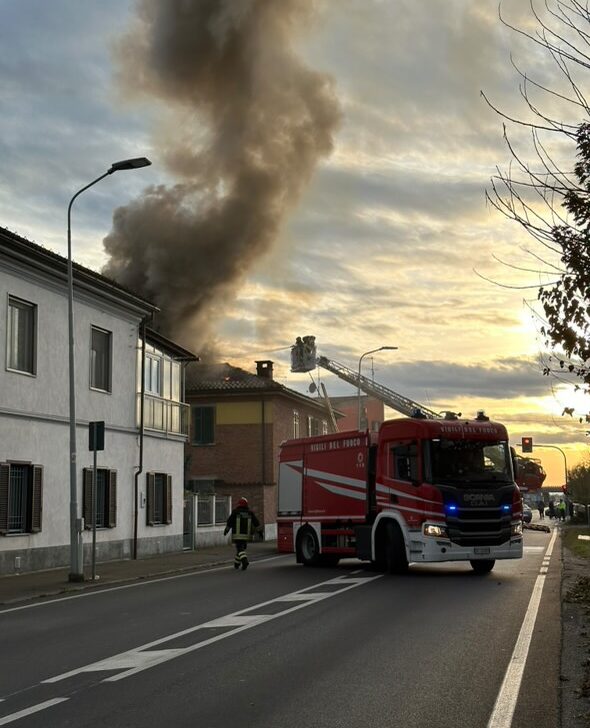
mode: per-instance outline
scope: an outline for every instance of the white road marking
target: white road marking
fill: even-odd
[[[537,577],[529,603],[513,653],[491,715],[487,728],[511,728],[513,716],[516,705],[536,619],[546,578],[545,574],[547,570],[542,567]],[[546,554],[546,558],[550,559],[558,532],[554,529]]]
[[[0,610],[0,615],[4,614],[48,605],[75,599],[90,597],[121,590],[144,586],[155,583],[184,578],[198,576],[227,570],[229,561],[223,565],[211,568],[203,568],[193,571],[162,577],[155,576],[152,578],[103,589],[95,589],[78,594],[59,597],[54,599],[36,602],[20,606]],[[278,559],[290,557],[292,558],[292,554],[283,554],[276,556],[253,560],[251,563],[261,563]]]
[[[227,638],[245,630],[281,617],[320,601],[339,595],[349,590],[383,577],[379,575],[360,578],[340,576],[264,602],[167,636],[133,649],[44,680],[43,683],[54,683],[85,672],[110,671],[124,671],[106,678],[102,682],[118,681],[141,671]],[[154,647],[199,631],[227,626],[228,631],[197,642],[184,648],[155,650]],[[265,614],[265,607],[284,604],[284,608],[273,614]],[[341,587],[332,591],[320,592],[314,590],[327,585],[334,585]]]
[[[0,726],[8,724],[27,716],[38,712],[68,700],[68,698],[54,698],[9,715],[0,718]]]

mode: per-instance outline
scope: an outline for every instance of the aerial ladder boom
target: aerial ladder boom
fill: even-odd
[[[382,385],[378,384],[346,366],[322,356],[317,357],[315,340],[314,336],[297,337],[296,343],[291,348],[291,372],[308,372],[319,366],[333,373],[341,379],[358,388],[365,393],[378,399],[393,409],[408,417],[418,416],[429,419],[440,419],[444,414],[433,411],[414,401]]]
[[[462,415],[449,412],[436,412],[382,385],[378,384],[346,366],[322,356],[316,357],[315,336],[298,337],[295,345],[291,347],[292,372],[308,372],[319,366],[331,372],[343,380],[369,395],[374,397],[405,416],[412,417],[418,416],[429,419],[438,419],[443,417],[447,419],[455,419]],[[524,491],[540,489],[547,475],[540,462],[516,454],[515,449],[511,448],[514,457],[516,482]],[[331,412],[334,431],[338,431],[335,418]],[[322,384],[324,397],[328,400],[324,385]]]
[[[428,419],[440,419],[441,415],[406,397],[388,388],[373,381],[349,368],[324,356],[320,356],[316,360],[317,365],[331,372],[343,380],[356,387],[360,387],[361,391],[380,400],[388,406],[406,416],[412,417],[419,413]]]

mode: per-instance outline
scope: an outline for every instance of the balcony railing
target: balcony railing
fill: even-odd
[[[144,394],[144,428],[174,434],[188,436],[189,416],[190,409],[188,404],[164,399],[156,396]],[[139,425],[139,418],[141,399],[141,394],[138,394],[137,401],[137,420]]]

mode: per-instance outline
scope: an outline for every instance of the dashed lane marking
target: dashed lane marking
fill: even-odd
[[[43,710],[68,700],[68,698],[55,698],[29,707],[25,709],[0,718],[0,726],[5,725]]]
[[[112,682],[117,681],[235,635],[243,631],[286,615],[380,578],[383,574],[368,576],[356,577],[357,572],[343,577],[337,577],[273,599],[175,633],[103,660],[92,663],[44,680],[43,683],[55,683],[85,672],[117,671],[116,675],[105,678],[102,682]],[[153,648],[194,633],[196,642],[186,647],[171,649],[155,649]],[[228,628],[225,632],[207,638],[207,629]],[[336,588],[329,591],[317,591],[329,585]],[[199,639],[199,632],[206,634],[204,639]],[[285,608],[276,610],[277,606]]]

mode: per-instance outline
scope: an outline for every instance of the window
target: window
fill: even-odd
[[[328,431],[327,422],[326,420],[320,420],[312,416],[308,416],[307,419],[308,432],[308,436],[317,436],[321,434],[327,434]]]
[[[294,410],[293,413],[293,438],[300,438],[300,417],[298,411]]]
[[[406,444],[401,444],[391,447],[391,477],[396,479],[408,481],[418,481],[418,452],[416,443],[408,443]]]
[[[161,362],[160,358],[153,356],[146,356],[145,367],[145,389],[146,393],[160,396],[162,392]]]
[[[230,512],[230,496],[224,496],[211,494],[209,495],[199,495],[197,501],[197,524],[201,526],[225,525]]]
[[[162,473],[148,473],[146,477],[147,483],[147,526],[160,525],[172,523],[172,479],[170,475]]]
[[[181,382],[182,372],[180,364],[172,361],[171,368],[171,399],[177,402],[181,400]]]
[[[212,444],[215,442],[215,407],[211,406],[197,406],[193,408],[193,433],[192,440],[193,444],[201,445]]]
[[[0,534],[35,533],[41,531],[42,509],[42,491],[43,471],[42,466],[38,465],[15,463],[0,463]]]
[[[431,467],[432,471],[431,476],[433,482],[451,482],[466,486],[477,482],[489,484],[498,484],[510,482],[512,477],[510,466],[511,459],[508,444],[504,441],[453,440],[442,438],[430,441]]]
[[[90,388],[107,392],[111,392],[111,332],[94,327],[92,327],[91,333],[90,374]]]
[[[7,361],[6,365],[8,369],[33,375],[36,374],[36,339],[37,305],[9,296],[8,301],[7,346]]]
[[[117,471],[99,467],[97,471],[96,510],[96,528],[112,528],[116,527],[117,507]],[[84,524],[86,529],[93,529],[92,503],[93,495],[93,469],[86,467],[83,471],[83,508]]]

